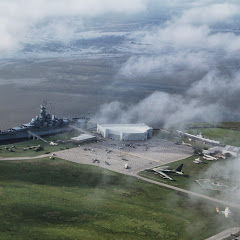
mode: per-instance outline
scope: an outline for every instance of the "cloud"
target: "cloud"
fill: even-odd
[[[95,117],[96,121],[100,123],[146,123],[158,127],[162,126],[167,127],[173,126],[177,124],[180,124],[186,121],[195,120],[214,121],[219,118],[218,114],[216,111],[217,105],[213,104],[205,105],[201,103],[200,99],[195,99],[190,101],[186,98],[179,95],[172,95],[167,93],[161,92],[155,92],[146,98],[135,105],[130,106],[126,106],[119,102],[112,102],[112,103],[103,105],[100,110]]]
[[[158,36],[156,34],[146,35],[144,41],[149,42],[153,45],[153,39],[163,38],[162,40],[171,44],[171,39],[179,38],[178,45],[191,44],[189,36],[192,36],[192,43],[195,43],[198,38],[200,43],[202,37],[202,33],[208,34],[209,29],[203,26],[199,28],[194,28],[190,25],[195,22],[202,23],[205,21],[210,22],[222,21],[237,15],[239,9],[237,4],[231,3],[235,1],[229,1],[229,3],[216,4],[215,1],[204,1],[204,4],[198,1],[178,1],[134,0],[130,1],[126,0],[119,1],[103,0],[91,0],[87,1],[79,0],[51,0],[53,1],[41,0],[32,1],[26,0],[2,0],[0,3],[0,32],[1,36],[0,49],[1,54],[8,53],[22,48],[22,46],[38,39],[39,43],[44,40],[49,41],[56,39],[59,41],[68,42],[76,38],[83,29],[85,23],[90,24],[89,18],[97,21],[115,15],[120,14],[123,19],[129,15],[145,13],[140,18],[144,19],[145,14],[151,14],[154,10],[161,15],[161,10],[166,9],[175,9],[179,6],[185,7],[186,11],[176,20],[186,24],[175,26],[172,24],[163,30],[157,32]],[[238,43],[236,38],[234,49],[238,48]],[[178,8],[177,15],[182,12],[182,8]],[[210,6],[206,6],[209,2],[214,3]],[[212,44],[217,40],[212,38]],[[181,31],[185,33],[181,35]]]
[[[240,112],[240,107],[238,103],[238,97],[240,93],[240,73],[239,71],[230,76],[223,76],[218,70],[212,70],[205,75],[200,81],[192,83],[186,91],[182,94],[172,94],[156,91],[136,104],[130,105],[125,105],[116,101],[102,106],[95,117],[96,121],[103,123],[130,123],[143,122],[155,126],[161,126],[168,127],[178,125],[188,121],[207,121],[212,122],[221,121],[223,118],[223,113],[234,109],[235,113]]]
[[[239,157],[236,158],[232,159],[228,159],[217,163],[211,164],[205,171],[200,173],[196,178],[197,179],[208,179],[212,181],[210,182],[217,182],[223,185],[228,186],[230,187],[228,188],[222,188],[222,190],[218,191],[218,198],[220,199],[224,199],[230,202],[233,202],[240,199],[240,191],[239,187],[240,179],[238,170],[240,167],[240,161]],[[190,185],[190,190],[194,192],[199,192],[200,188],[198,187],[200,186],[195,184],[197,183],[192,183],[191,187]],[[209,190],[209,192],[212,191],[214,192],[214,190]],[[225,209],[220,209],[223,210]],[[234,211],[233,214],[234,216]]]
[[[56,32],[59,37],[66,36],[70,37],[76,31],[76,25],[70,23],[59,25],[65,21],[70,21],[62,18],[76,17],[80,19],[91,18],[102,16],[105,14],[121,14],[125,15],[130,14],[135,14],[144,11],[146,7],[143,0],[133,0],[130,2],[126,0],[119,1],[103,0],[90,0],[86,1],[80,0],[51,0],[53,1],[41,0],[32,1],[24,0],[2,0],[0,3],[0,36],[1,34],[0,51],[6,52],[20,48],[20,43],[28,43],[28,37],[31,36],[31,31],[37,32],[37,28],[39,31],[43,28],[38,29],[38,24],[50,22],[48,26],[50,28],[43,30]],[[41,37],[40,31],[37,36]],[[81,27],[81,21],[79,21]]]
[[[187,121],[197,120],[200,121],[219,121],[223,119],[223,113],[228,112],[240,113],[237,97],[240,93],[240,73],[238,67],[240,61],[239,57],[240,47],[240,36],[232,32],[215,31],[213,24],[226,22],[231,20],[239,14],[239,5],[232,2],[219,4],[214,1],[208,1],[201,4],[195,0],[191,5],[187,0],[188,9],[179,14],[175,14],[172,18],[159,26],[134,32],[129,37],[133,43],[129,45],[130,52],[137,54],[130,57],[122,66],[119,72],[120,76],[124,76],[129,81],[136,86],[138,81],[149,81],[150,85],[152,80],[153,74],[158,81],[160,90],[162,83],[168,84],[173,89],[178,86],[184,86],[185,89],[179,94],[170,94],[165,92],[157,91],[144,99],[135,105],[130,106],[126,106],[119,102],[112,104],[103,106],[99,113],[98,118],[105,122],[145,122],[149,124],[157,125],[161,124],[167,127]],[[125,81],[126,86],[129,83]],[[113,114],[114,118],[110,115]]]
[[[215,4],[207,6],[195,7],[186,10],[179,15],[175,15],[169,20],[160,26],[156,26],[150,29],[146,29],[129,34],[129,39],[134,42],[142,44],[134,44],[130,45],[128,50],[139,54],[130,58],[122,67],[119,73],[126,76],[130,73],[139,76],[154,72],[161,72],[162,75],[176,74],[176,71],[183,69],[187,72],[191,73],[195,69],[196,72],[208,71],[213,68],[218,68],[222,66],[223,61],[230,63],[232,59],[239,61],[237,54],[240,50],[240,36],[232,32],[227,32],[217,31],[211,27],[212,23],[223,23],[240,13],[238,5],[225,3],[221,4]]]
[[[238,5],[226,3],[221,3],[223,4],[215,4],[199,7],[192,8],[185,12],[183,14],[180,18],[176,20],[178,23],[203,24],[212,24],[225,21],[235,16],[240,14],[240,9]]]
[[[180,51],[182,52],[167,53],[169,54],[164,53],[160,55],[156,56],[149,56],[131,57],[124,65],[120,70],[120,74],[123,75],[128,76],[129,73],[139,76],[145,76],[150,73],[157,72],[162,75],[171,75],[175,72],[184,71],[190,71],[190,74],[192,74],[191,70],[192,71],[200,72],[209,70],[212,66],[207,63],[210,61],[211,56],[208,55],[201,52],[194,53],[186,51]]]

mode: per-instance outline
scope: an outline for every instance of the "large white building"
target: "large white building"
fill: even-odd
[[[130,141],[134,141],[145,140],[151,137],[152,137],[152,128],[144,124],[98,124],[97,127],[97,132],[103,136],[105,138],[111,138],[117,140]]]

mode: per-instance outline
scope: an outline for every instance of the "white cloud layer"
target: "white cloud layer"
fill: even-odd
[[[202,78],[199,82],[191,84],[189,88],[183,95],[179,94],[171,94],[158,91],[145,98],[137,104],[131,106],[127,106],[117,101],[102,106],[99,112],[96,116],[97,121],[103,123],[128,123],[143,122],[151,125],[168,127],[194,120],[199,121],[209,121],[214,122],[222,120],[222,113],[228,111],[229,107],[233,107],[235,109],[235,113],[240,111],[240,108],[237,101],[240,90],[240,72],[237,72],[234,76],[228,77],[223,77],[218,71],[210,71],[207,75]]]
[[[136,51],[138,55],[133,54],[120,70],[120,74],[127,76],[129,80],[132,76],[136,77],[147,76],[153,72],[159,72],[159,85],[162,77],[169,76],[177,77],[182,70],[188,74],[184,75],[188,84],[184,95],[177,94],[173,95],[157,91],[134,106],[127,107],[117,102],[102,107],[100,114],[106,121],[117,121],[124,122],[145,121],[150,124],[159,121],[169,125],[195,118],[211,119],[218,119],[220,109],[226,111],[229,105],[234,105],[240,92],[239,81],[240,74],[234,66],[228,67],[231,62],[239,63],[240,43],[240,36],[233,32],[216,31],[213,27],[233,22],[235,18],[239,18],[240,3],[234,0],[224,1],[208,0],[204,1],[178,0],[169,1],[145,0],[124,0],[120,1],[104,0],[37,0],[33,1],[27,0],[1,0],[0,5],[0,53],[7,52],[18,49],[32,40],[40,42],[44,39],[44,44],[53,41],[69,42],[77,36],[82,39],[100,37],[111,35],[119,36],[126,35],[132,41],[140,44],[131,44],[124,46],[128,53]],[[86,20],[120,14],[122,17],[134,14],[147,13],[150,7],[160,14],[164,9],[169,8],[170,18],[163,24],[156,27],[150,26],[127,35],[125,31],[116,32],[92,31],[86,31],[83,27]],[[196,73],[202,74],[200,79],[190,79]],[[148,109],[150,114],[146,115],[144,109]],[[94,49],[95,54],[101,47]],[[223,67],[227,69],[225,73]]]
[[[240,113],[237,97],[240,93],[240,74],[237,66],[240,61],[239,55],[240,51],[240,36],[232,32],[214,31],[213,24],[221,25],[233,21],[235,17],[239,15],[239,3],[234,3],[234,1],[224,2],[220,4],[215,1],[203,1],[204,3],[196,1],[191,2],[185,1],[189,8],[178,14],[162,25],[151,29],[146,29],[131,34],[132,41],[142,44],[134,44],[130,45],[135,52],[139,48],[138,55],[130,57],[128,61],[123,65],[119,73],[127,77],[129,81],[142,81],[142,79],[151,79],[152,73],[159,78],[159,86],[166,78],[170,81],[167,83],[173,87],[179,85],[182,80],[185,91],[181,94],[171,94],[158,91],[145,98],[137,104],[132,106],[126,106],[116,102],[103,106],[98,117],[103,122],[143,122],[156,125],[161,123],[167,127],[187,121],[194,120],[217,121],[222,119],[222,113],[232,111],[234,108],[234,113]],[[194,78],[194,74],[198,76],[198,79]],[[185,75],[181,75],[183,71]]]
[[[0,0],[0,34],[1,38],[0,45],[0,51],[8,51],[17,48],[22,41],[27,42],[26,36],[29,36],[29,32],[36,27],[35,25],[46,19],[50,20],[55,19],[59,20],[63,17],[75,17],[84,18],[102,16],[110,13],[133,14],[141,12],[145,10],[146,5],[144,4],[144,0],[130,0],[132,1],[124,0],[120,1],[102,0],[50,0],[52,1],[44,0],[36,0],[32,1],[28,0]],[[59,29],[59,24],[53,22],[50,29],[54,31],[58,31],[57,33],[61,32],[61,35],[65,34],[67,36],[69,32],[72,33],[72,30],[68,30],[72,25],[66,25],[68,26],[61,25],[61,29]]]
[[[236,57],[236,53],[240,52],[240,36],[232,32],[214,32],[210,25],[213,23],[224,23],[240,13],[239,5],[224,3],[222,4],[215,4],[208,6],[191,8],[185,11],[178,17],[175,16],[162,26],[154,28],[150,30],[139,31],[131,34],[131,38],[135,41],[143,44],[140,46],[133,45],[131,49],[141,48],[142,56],[140,57],[136,56],[129,59],[120,71],[121,74],[126,75],[130,72],[138,75],[150,73],[156,71],[163,71],[169,74],[170,69],[174,73],[176,69],[183,67],[187,70],[191,71],[195,68],[198,71],[206,70],[216,66],[221,58],[230,59]],[[147,53],[152,53],[151,57],[147,56]]]
[[[177,21],[180,23],[202,24],[212,24],[224,21],[235,16],[240,14],[240,9],[238,5],[228,3],[224,3],[218,4],[214,4],[206,6],[197,7],[190,9],[183,14]]]
[[[166,27],[158,31],[154,34],[145,36],[143,40],[152,44],[160,38],[163,43],[173,44],[181,46],[201,43],[209,34],[209,28],[206,26],[193,27],[192,24],[210,24],[225,21],[239,14],[239,4],[235,1],[224,1],[220,4],[215,1],[203,1],[177,0],[173,1],[141,0],[124,0],[120,1],[104,0],[53,0],[49,1],[45,0],[37,0],[33,1],[27,0],[2,0],[0,3],[0,33],[1,37],[0,48],[0,53],[4,51],[6,52],[20,48],[22,43],[27,43],[35,36],[41,41],[41,37],[54,37],[60,41],[69,41],[75,37],[83,25],[83,21],[90,18],[105,17],[110,14],[121,14],[123,18],[127,15],[145,13],[150,9],[155,9],[161,15],[160,11],[164,9],[174,9],[180,6],[179,13],[183,12],[181,16],[172,20]],[[209,44],[220,44],[217,39],[209,39]],[[233,50],[239,47],[239,45],[236,38]],[[228,35],[224,38],[230,38],[235,36]],[[173,41],[178,37],[178,41]],[[70,19],[74,17],[74,21]],[[184,12],[183,9],[188,9]]]

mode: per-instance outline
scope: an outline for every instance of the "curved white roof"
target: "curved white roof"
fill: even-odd
[[[108,129],[114,131],[128,133],[144,133],[150,129],[151,129],[150,127],[144,124],[100,124],[100,126],[106,129]]]

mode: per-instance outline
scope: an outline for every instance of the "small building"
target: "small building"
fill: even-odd
[[[222,153],[223,154],[230,153],[232,156],[237,157],[239,155],[240,151],[240,147],[230,146],[231,145],[227,145],[223,148]]]
[[[151,137],[152,137],[152,133],[153,129],[150,127],[142,123],[143,124],[98,124],[97,127],[97,132],[103,136],[105,138],[109,138],[117,140],[128,141],[141,141],[146,140]]]
[[[80,143],[85,142],[89,142],[94,141],[96,140],[96,136],[88,134],[82,134],[76,137],[71,138],[72,141]]]
[[[222,152],[224,148],[224,147],[217,146],[215,147],[210,148],[207,150],[203,150],[203,152],[202,150],[203,154],[209,154],[207,155],[215,154],[219,152],[222,153]]]

